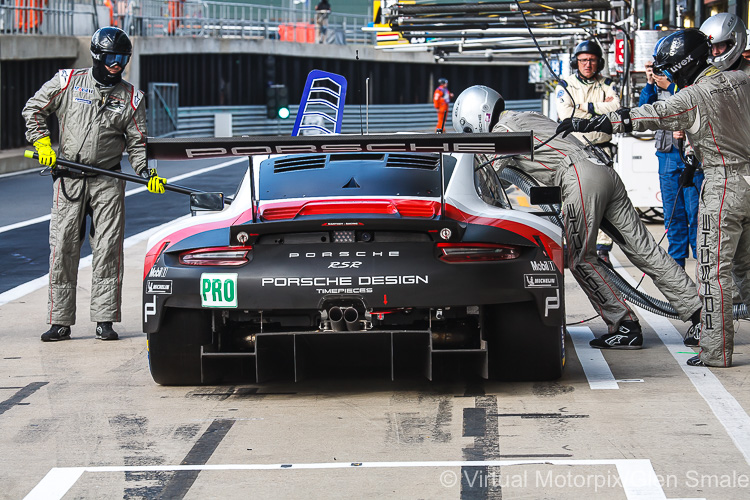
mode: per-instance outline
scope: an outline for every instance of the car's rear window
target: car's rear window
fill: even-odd
[[[262,200],[269,200],[290,198],[338,196],[399,196],[440,197],[440,154],[385,153],[341,153],[330,154],[292,155],[268,159],[261,163],[259,179],[260,185],[258,196]],[[449,156],[442,156],[446,182],[455,166],[455,159]]]

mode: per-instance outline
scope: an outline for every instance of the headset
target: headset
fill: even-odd
[[[598,43],[591,41],[583,41],[576,46],[574,53],[570,60],[570,66],[571,70],[576,71],[578,70],[578,63],[577,56],[582,53],[588,53],[597,56],[597,69],[595,74],[599,74],[604,67],[605,63],[602,50]]]

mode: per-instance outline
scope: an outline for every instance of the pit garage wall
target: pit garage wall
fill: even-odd
[[[347,105],[365,104],[365,81],[370,77],[370,104],[402,104],[429,103],[440,76],[449,79],[451,89],[456,96],[469,85],[482,84],[495,88],[508,100],[537,98],[532,84],[528,84],[528,66],[491,66],[484,63],[470,64],[436,64],[430,52],[404,53],[384,52],[369,46],[350,46],[307,44],[266,40],[237,40],[182,37],[133,37],[134,53],[123,77],[145,91],[149,82],[180,83],[180,106],[265,105],[265,90],[269,80],[287,85],[291,104],[299,102],[307,75],[314,68],[344,75],[348,81]],[[26,101],[61,68],[78,68],[91,66],[90,37],[32,36],[0,35],[0,150],[27,146],[24,136],[25,128],[20,113]],[[270,67],[269,56],[273,59],[273,72]]]
[[[431,102],[437,79],[443,77],[448,78],[450,90],[457,96],[463,89],[476,84],[483,84],[498,89],[507,100],[537,99],[533,84],[527,84],[528,67],[466,66],[321,59],[314,60],[293,56],[269,56],[257,54],[176,54],[145,56],[140,57],[142,81],[179,83],[180,89],[179,102],[181,106],[255,105],[265,104],[265,90],[269,82],[288,85],[290,103],[299,103],[308,73],[314,69],[345,75],[348,83],[346,105],[365,104],[366,81],[369,77],[369,104],[414,104]]]

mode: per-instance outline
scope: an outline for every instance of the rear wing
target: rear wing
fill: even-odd
[[[533,131],[520,132],[473,134],[401,134],[379,135],[350,135],[286,136],[275,136],[216,138],[148,138],[146,146],[148,160],[183,160],[277,154],[324,154],[370,152],[385,153],[395,152],[414,153],[466,153],[470,154],[507,155],[527,154],[533,158]],[[441,218],[445,216],[445,175],[440,154]],[[252,221],[257,223],[257,203],[254,182],[250,182],[252,205]],[[250,165],[250,180],[254,179],[253,164],[251,160]]]
[[[378,135],[331,135],[286,137],[288,136],[269,136],[218,138],[147,138],[147,155],[149,159],[164,160],[185,160],[224,157],[278,154],[342,153],[367,152],[448,153],[499,154],[533,154],[533,132],[519,132],[475,134],[400,134]]]

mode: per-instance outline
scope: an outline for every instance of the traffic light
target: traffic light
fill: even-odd
[[[279,85],[277,91],[277,100],[276,105],[278,118],[283,119],[287,119],[290,115],[288,95],[288,91],[286,85]]]
[[[277,84],[279,85],[270,85],[267,89],[266,98],[267,96],[267,119],[273,119],[277,118],[281,119],[285,119],[289,118],[290,114],[288,98],[288,91],[285,85]]]

